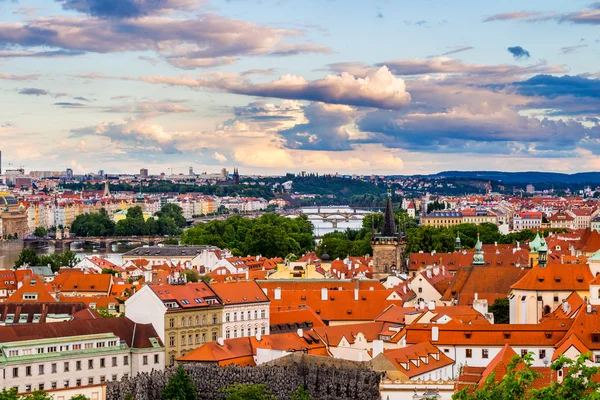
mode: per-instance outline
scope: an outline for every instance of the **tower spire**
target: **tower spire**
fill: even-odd
[[[386,237],[393,237],[396,233],[396,227],[393,209],[393,206],[391,198],[391,192],[388,192],[388,197],[385,214],[384,219],[384,226],[383,230],[382,235]]]

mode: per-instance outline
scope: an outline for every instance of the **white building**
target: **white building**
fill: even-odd
[[[238,281],[240,282],[220,283],[215,283],[210,285],[214,292],[221,298],[224,308],[222,309],[223,315],[222,337],[226,339],[241,337],[248,337],[258,335],[268,335],[270,323],[269,311],[270,301],[263,291],[255,281]]]
[[[23,324],[0,327],[2,360],[0,358],[0,387],[7,388],[15,387],[19,393],[40,390],[47,390],[96,385],[109,381],[117,381],[140,373],[164,369],[164,348],[156,332],[151,325],[140,325],[126,318],[75,320],[67,322],[53,323],[51,330],[44,325]]]

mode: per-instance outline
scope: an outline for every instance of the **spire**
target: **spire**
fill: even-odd
[[[458,252],[460,252],[462,248],[461,240],[459,234],[459,232],[457,232],[457,236],[455,242],[455,250]]]
[[[105,182],[103,197],[109,197],[110,195],[109,184],[107,179]]]
[[[479,232],[477,235],[477,242],[475,246],[475,251],[476,249],[473,259],[473,265],[483,265],[485,264],[484,257],[482,250],[482,241],[481,243],[479,236]]]
[[[382,232],[382,236],[387,237],[393,237],[396,233],[396,226],[395,222],[392,202],[391,197],[391,192],[388,192],[388,197],[386,209],[384,219],[384,227]]]

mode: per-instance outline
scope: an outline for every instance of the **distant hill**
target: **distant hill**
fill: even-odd
[[[430,175],[414,175],[418,177],[443,178],[453,178],[472,179],[498,181],[509,183],[571,183],[575,184],[588,183],[600,183],[600,172],[589,172],[570,174],[546,172],[536,172],[532,171],[524,172],[479,171],[446,171]]]

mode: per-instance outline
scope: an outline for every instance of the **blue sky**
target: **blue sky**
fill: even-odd
[[[171,168],[184,173],[190,165],[198,172],[236,166],[244,173],[276,174],[303,170],[348,173],[426,173],[447,170],[495,169],[576,172],[600,168],[599,86],[600,4],[587,1],[507,1],[499,2],[426,0],[422,1],[290,0],[0,0],[0,137],[4,164],[23,165],[29,170],[74,168],[78,172],[98,171],[133,172],[145,166],[154,174]]]

